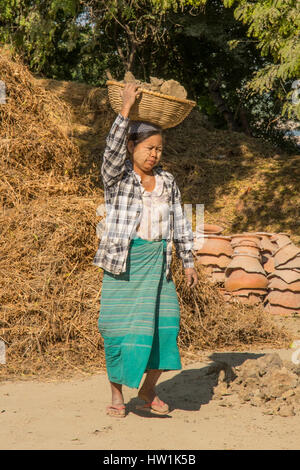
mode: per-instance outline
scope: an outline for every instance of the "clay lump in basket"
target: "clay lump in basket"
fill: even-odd
[[[141,121],[150,122],[161,127],[163,129],[174,127],[181,123],[188,115],[196,104],[195,101],[179,98],[173,96],[151,91],[141,87],[140,89],[141,93],[132,107],[129,116],[130,119],[134,121]],[[122,105],[122,100],[120,92],[125,86],[125,84],[114,80],[108,80],[106,83],[108,87],[108,94],[111,106],[116,113],[120,112]]]

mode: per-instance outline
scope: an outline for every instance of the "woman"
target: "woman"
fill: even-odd
[[[159,413],[167,413],[170,407],[156,396],[155,386],[163,370],[177,370],[182,368],[177,343],[177,338],[179,331],[180,313],[178,299],[170,269],[173,241],[183,264],[187,284],[193,288],[198,282],[192,255],[193,233],[182,212],[180,193],[173,176],[159,166],[163,143],[161,129],[153,124],[130,121],[128,116],[139,92],[136,84],[125,84],[122,96],[122,108],[115,120],[107,138],[101,171],[104,184],[106,211],[106,226],[93,262],[104,269],[101,297],[101,305],[98,324],[104,343],[107,371],[112,393],[112,404],[107,407],[107,413],[112,416],[125,417],[125,408],[121,385],[138,388],[145,372],[146,376],[138,395],[145,403],[142,408]]]

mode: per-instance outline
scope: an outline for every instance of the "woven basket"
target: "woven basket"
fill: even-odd
[[[191,111],[196,104],[196,102],[159,93],[140,88],[141,94],[136,100],[130,111],[129,118],[134,121],[143,121],[152,123],[157,125],[164,129],[175,127],[183,121]],[[111,80],[106,81],[108,88],[108,94],[111,106],[116,113],[121,112],[122,103],[122,99],[119,92],[125,87],[126,84]]]

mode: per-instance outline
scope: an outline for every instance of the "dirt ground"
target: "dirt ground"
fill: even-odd
[[[230,406],[221,406],[220,402],[214,400],[212,391],[208,384],[206,372],[209,365],[216,361],[225,361],[234,366],[240,365],[247,359],[255,359],[266,353],[277,351],[283,360],[291,360],[292,349],[252,349],[248,351],[202,352],[197,361],[185,363],[181,371],[172,371],[162,374],[157,386],[158,395],[170,405],[172,411],[167,415],[161,416],[135,410],[135,405],[141,403],[137,397],[137,390],[124,387],[124,394],[127,410],[126,418],[113,418],[105,415],[105,406],[109,403],[110,395],[109,385],[105,372],[86,377],[75,377],[70,380],[5,381],[0,384],[0,449],[100,449],[144,450],[185,449],[190,450],[215,449],[299,449],[300,415],[286,417],[264,414],[261,408],[234,399]],[[284,323],[293,333],[295,339],[300,338],[300,318],[278,318],[278,323]]]

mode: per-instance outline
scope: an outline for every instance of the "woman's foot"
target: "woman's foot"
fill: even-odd
[[[112,405],[114,404],[107,406],[106,410],[107,414],[108,415],[114,417],[125,417],[126,412],[126,408],[124,404]]]
[[[137,406],[137,409],[144,410],[151,410],[161,414],[165,414],[169,412],[169,406],[158,397],[153,390],[151,391],[148,390],[146,391],[142,389],[138,392],[138,397],[147,403],[143,404],[145,405]]]
[[[107,406],[106,410],[108,415],[116,417],[125,417],[125,408],[124,399],[122,391],[122,384],[115,383],[110,381],[112,393],[112,404],[108,406]]]

